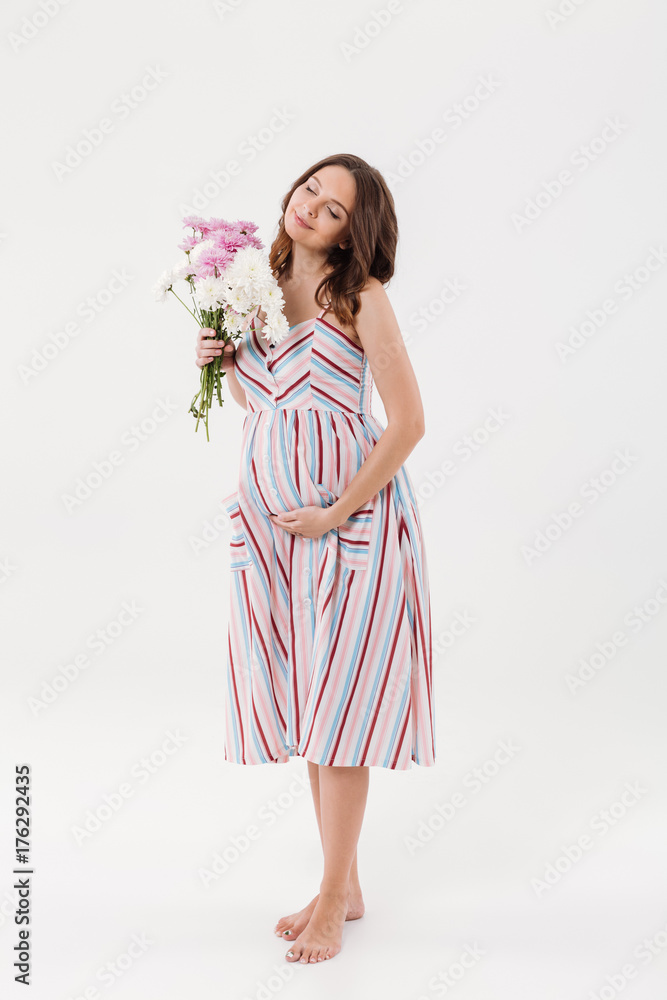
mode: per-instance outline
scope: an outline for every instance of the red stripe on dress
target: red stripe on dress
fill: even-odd
[[[249,522],[244,519],[241,508],[239,508],[240,517],[243,525],[244,534],[246,538],[252,540],[253,544],[253,550],[258,560],[262,566],[264,574],[268,574],[269,570],[262,548],[253,532]]]
[[[330,356],[324,355],[313,348],[312,354],[320,358],[325,363],[325,367],[330,370],[334,370],[344,377],[344,379],[349,385],[350,389],[354,388],[358,388],[358,379],[348,370],[336,364]]]
[[[248,373],[247,373],[239,363],[235,363],[235,366],[245,379],[257,387],[261,395],[267,396],[266,387],[260,380],[254,378]]]
[[[366,622],[364,630],[364,635],[358,656],[358,662],[362,665],[365,653],[370,641],[370,629],[379,601],[379,595],[382,578],[382,569],[386,556],[386,538],[388,527],[389,517],[385,515],[383,528],[384,534],[380,550],[379,568],[375,576],[371,605],[366,617]],[[346,720],[350,710],[353,696],[359,680],[360,671],[358,671],[347,698],[342,714],[342,720],[338,728],[338,736],[332,752],[336,753],[340,744]],[[370,734],[372,736],[373,723]]]
[[[323,391],[324,390],[319,386],[313,388],[312,396],[318,396],[337,405],[332,409],[348,412],[358,412],[352,410],[351,407],[345,406],[342,403],[340,399],[337,399],[333,396]]]
[[[348,579],[346,590],[343,601],[342,610],[337,624],[337,628],[334,640],[329,652],[328,663],[320,682],[320,689],[315,706],[312,718],[317,719],[319,710],[326,690],[326,682],[329,676],[334,655],[338,642],[343,621],[345,620],[345,610],[350,597],[350,584],[351,580]],[[311,731],[305,746],[304,747],[304,756],[309,747],[313,731],[313,727],[311,725]]]
[[[376,707],[363,751],[364,754],[368,753],[379,714],[381,705],[385,690],[389,680],[389,668],[384,671],[384,682],[382,685],[380,696],[376,703]],[[405,598],[402,603],[402,607],[394,622],[394,635],[389,656],[389,665],[393,662],[396,646],[399,640],[403,615],[405,612]]]
[[[282,392],[276,397],[276,400],[282,400],[287,397],[291,394],[303,383],[307,382],[309,378],[308,373],[305,373],[295,382],[291,384]]]
[[[241,757],[245,758],[245,734],[243,728],[243,716],[240,709],[238,690],[236,682],[236,676],[235,667],[232,650],[231,635],[231,629],[228,632],[228,645],[231,670],[230,670],[233,693],[233,700],[235,708],[235,717],[238,723],[238,727],[240,731]]]
[[[322,317],[319,321],[334,330],[341,334],[358,352],[362,354],[364,353],[363,349],[359,347],[359,345],[340,329],[327,321]]]

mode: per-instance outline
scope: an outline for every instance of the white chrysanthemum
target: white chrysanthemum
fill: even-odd
[[[261,335],[268,343],[280,343],[289,332],[289,326],[286,317],[281,313],[283,312],[267,311],[267,319],[261,331]]]
[[[230,284],[227,279],[227,273],[225,273],[225,280],[227,283],[227,289],[226,294],[228,304],[238,313],[243,314],[248,312],[253,308],[254,304],[253,300],[242,285]]]
[[[235,335],[243,332],[242,327],[244,317],[231,310],[227,310],[225,314],[225,329],[229,335]]]
[[[156,301],[161,302],[165,302],[168,297],[168,293],[175,279],[173,273],[173,269],[164,270],[157,281],[153,286],[152,290]]]
[[[226,280],[233,286],[242,288],[255,299],[266,289],[270,288],[275,281],[272,274],[266,253],[258,248],[246,247],[238,251],[234,258],[225,271]]]
[[[195,288],[199,304],[202,308],[207,310],[216,309],[227,304],[225,284],[222,278],[210,277],[203,278],[195,283]]]
[[[180,261],[175,264],[172,269],[172,273],[175,280],[180,280],[185,279],[189,276],[194,275],[196,271],[195,265],[186,258],[184,261]]]
[[[261,306],[268,312],[274,310],[278,312],[282,311],[284,300],[282,290],[274,281],[274,284],[263,290],[260,296]]]

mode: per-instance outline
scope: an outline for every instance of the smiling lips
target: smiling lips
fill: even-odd
[[[311,229],[313,227],[308,226],[301,218],[295,210],[294,214],[297,221],[302,227]]]

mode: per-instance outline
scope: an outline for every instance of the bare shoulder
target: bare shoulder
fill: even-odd
[[[361,307],[356,319],[367,323],[370,315],[375,314],[379,311],[384,315],[389,311],[393,311],[386,291],[382,283],[376,277],[369,277],[368,281],[360,293]]]
[[[355,318],[354,325],[339,324],[339,328],[351,338],[358,346],[363,348],[362,338],[364,329],[368,329],[369,322],[373,316],[377,322],[378,316],[387,316],[387,309],[393,312],[385,289],[381,282],[376,277],[369,277],[365,285],[359,293],[360,303],[360,309]]]

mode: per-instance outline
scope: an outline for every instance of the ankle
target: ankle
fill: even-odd
[[[349,880],[343,882],[339,881],[323,881],[320,884],[320,895],[330,897],[334,897],[347,898],[351,893],[351,885]]]

